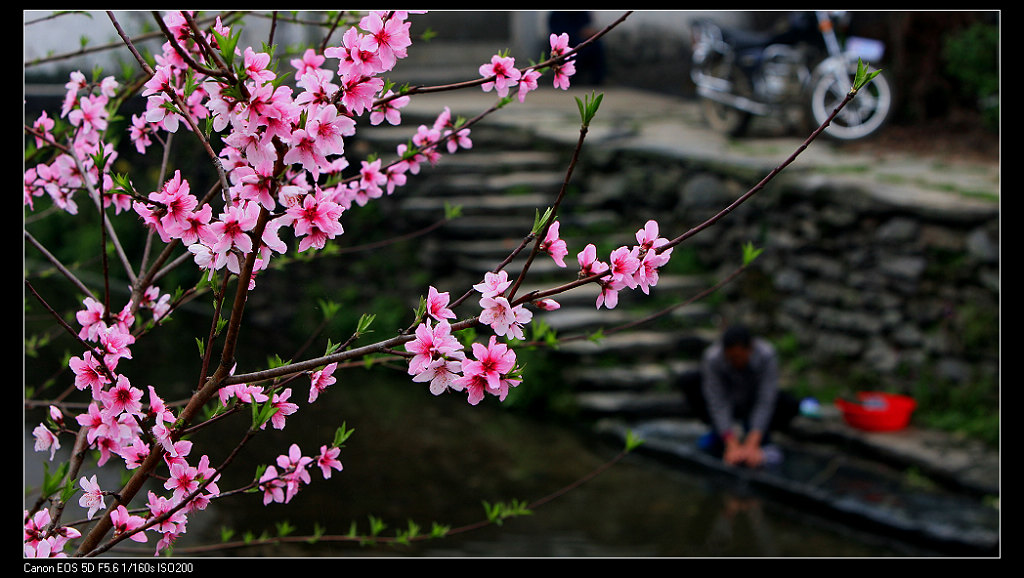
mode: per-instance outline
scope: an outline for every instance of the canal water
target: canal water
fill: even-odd
[[[435,557],[860,557],[927,556],[931,553],[844,526],[761,495],[737,482],[704,472],[681,470],[640,455],[631,455],[585,483],[551,499],[546,499],[600,469],[622,449],[602,441],[583,423],[556,416],[525,414],[489,398],[471,407],[462,395],[432,396],[423,384],[412,383],[402,367],[336,371],[337,381],[313,404],[307,404],[309,378],[295,379],[291,399],[301,406],[282,432],[269,428],[241,451],[238,462],[218,485],[225,491],[250,483],[259,464],[270,464],[296,442],[305,455],[315,455],[342,423],[355,431],[340,454],[345,469],[326,481],[313,469],[312,482],[287,504],[263,505],[260,494],[242,494],[215,501],[205,512],[194,514],[175,548],[176,555],[305,557],[380,556]],[[434,522],[456,530],[486,520],[484,504],[538,503],[527,515],[447,537],[398,546],[365,546],[347,540],[210,550],[197,548],[219,543],[226,529],[236,541],[246,535],[277,534],[275,523],[286,521],[300,537],[322,529],[326,537],[368,533],[370,516],[388,525],[381,535],[393,536],[411,521],[427,532]],[[182,335],[153,346],[139,342],[133,362],[124,365],[134,384],[153,384],[165,393],[167,385],[178,384],[178,394],[166,393],[165,399],[185,398],[196,382],[193,336],[203,334],[204,321],[184,311],[177,318]],[[217,464],[232,450],[248,424],[244,415],[196,433],[196,448]],[[38,488],[46,454],[34,452],[31,431],[43,418],[43,410],[30,410],[25,415],[25,487]],[[280,332],[256,329],[247,334],[247,345],[274,352]],[[98,473],[101,488],[119,488],[124,471],[111,466]],[[113,554],[152,556],[155,539],[146,544],[126,543]],[[49,368],[44,364],[26,364],[26,383],[41,383]],[[240,359],[239,373],[263,367],[266,358]],[[83,519],[86,513],[73,499],[64,520]],[[522,389],[545,387],[543,378],[531,378],[529,366]],[[144,359],[169,360],[171,350],[181,362],[145,364]],[[55,463],[66,457],[71,440],[66,438]],[[24,503],[30,504],[37,496],[27,491]]]
[[[292,396],[302,407],[282,432],[271,431],[243,450],[240,464],[219,486],[225,491],[251,480],[257,463],[269,463],[295,441],[307,456],[329,441],[335,427],[344,423],[355,431],[340,454],[345,469],[326,481],[313,469],[312,482],[288,503],[263,506],[261,494],[237,495],[215,503],[205,512],[193,515],[187,532],[176,544],[177,556],[321,557],[380,556],[431,557],[865,557],[926,556],[930,553],[846,527],[770,499],[718,477],[673,468],[634,454],[564,494],[557,493],[598,469],[620,451],[581,428],[556,420],[537,419],[504,409],[491,397],[474,408],[460,395],[436,397],[392,369],[339,371],[339,380],[312,406],[305,404],[307,380],[299,380]],[[223,529],[231,529],[237,541],[244,533],[276,535],[275,524],[287,520],[296,535],[310,535],[319,526],[327,536],[348,534],[354,523],[358,535],[368,534],[371,515],[387,525],[381,536],[393,536],[412,521],[427,532],[434,522],[456,529],[485,520],[484,503],[543,502],[526,515],[451,536],[404,545],[372,546],[330,541],[212,550],[192,548],[219,542]],[[200,434],[194,441],[204,445],[214,439],[215,454],[230,451],[241,430],[229,424]],[[152,555],[152,546],[131,543],[120,555]],[[39,468],[28,439],[26,468]],[[70,519],[82,513],[72,504]],[[27,438],[33,423],[26,422]]]

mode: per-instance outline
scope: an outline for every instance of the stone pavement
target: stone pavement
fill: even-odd
[[[865,456],[902,467],[914,468],[920,473],[952,488],[972,495],[998,497],[1000,489],[1000,463],[998,451],[986,447],[980,442],[944,432],[911,425],[902,430],[891,432],[869,432],[850,427],[842,419],[836,407],[827,407],[821,420],[798,417],[789,436],[798,440],[821,441],[844,445]]]
[[[999,211],[1000,175],[998,162],[986,163],[888,152],[884,155],[850,151],[842,144],[819,138],[782,174],[787,178],[842,180],[869,191],[879,204],[907,205],[944,215],[987,214]],[[616,149],[650,150],[685,158],[689,162],[725,164],[749,168],[757,181],[799,148],[804,138],[774,132],[770,124],[748,138],[730,141],[702,124],[697,102],[618,87],[604,87],[602,104],[585,142],[590,148],[612,143]],[[791,433],[783,438],[787,451],[803,452],[806,447],[821,446],[836,454],[845,452],[929,479],[977,503],[980,509],[998,508],[1000,488],[999,452],[953,435],[913,426],[899,432],[873,433],[856,430],[844,423],[835,408],[826,408],[821,419],[798,418]],[[579,137],[579,116],[574,97],[591,96],[592,89],[574,89],[567,92],[548,88],[530,94],[525,104],[515,102],[487,118],[482,126],[501,126],[573,147]],[[495,103],[495,95],[475,89],[414,97],[404,113],[419,119],[431,119],[447,105],[455,116],[471,118]],[[649,402],[662,410],[659,416],[636,419],[630,425],[650,431],[692,431],[696,423],[681,412],[665,420],[665,407],[674,408],[682,401],[676,392]],[[622,408],[622,401],[596,393],[589,398],[592,407]],[[629,408],[632,417],[643,415],[643,402],[634,397]],[[669,451],[679,458],[679,442],[687,436],[674,435]],[[986,528],[983,544],[991,544],[992,528]],[[698,463],[702,459],[685,451],[681,452]],[[652,379],[666,378],[662,367]]]
[[[805,137],[781,133],[766,121],[756,120],[750,137],[732,141],[713,131],[702,122],[699,105],[692,100],[621,87],[560,89],[543,88],[529,94],[525,103],[514,102],[486,119],[487,124],[523,129],[553,141],[574,144],[578,138],[579,116],[575,100],[598,92],[604,95],[601,106],[588,132],[587,142],[590,147],[602,142],[612,142],[620,149],[649,150],[681,156],[696,162],[725,163],[747,166],[763,175],[782,162],[801,145]],[[966,160],[919,156],[888,151],[884,154],[852,153],[840,143],[818,137],[783,174],[817,172],[824,178],[844,181],[869,188],[880,203],[915,206],[924,211],[987,213],[999,209],[990,199],[999,197],[1000,189],[1000,168],[998,162],[984,163]],[[494,104],[495,94],[473,89],[415,96],[405,110],[418,116],[436,115],[444,106],[449,106],[454,114],[470,118]]]

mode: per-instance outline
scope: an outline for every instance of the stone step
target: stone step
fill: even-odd
[[[488,62],[495,53],[495,43],[489,40],[474,40],[461,38],[458,42],[447,40],[443,36],[418,44],[419,50],[410,50],[407,58],[401,60],[389,76],[399,85],[407,83],[411,85],[436,85],[471,80],[479,77],[479,66]],[[509,41],[505,39],[498,43],[503,46]]]
[[[527,275],[527,279],[555,279],[547,288],[576,280],[576,267],[570,270],[566,261],[567,268],[560,268],[547,254],[539,254],[531,264]],[[457,255],[453,258],[457,267],[474,276],[482,277],[486,271],[490,271],[512,252],[512,248],[501,255],[495,255],[491,257],[477,257]],[[511,278],[517,276],[526,262],[531,246],[527,246],[519,255],[508,264],[505,268]],[[517,295],[526,293],[521,291]]]
[[[717,315],[714,307],[706,303],[692,303],[674,310],[670,313],[671,319],[685,327],[712,326],[717,320]]]
[[[471,215],[458,218],[447,224],[443,230],[444,234],[456,239],[515,239],[520,240],[528,234],[532,228],[536,212],[531,212],[527,215]],[[576,213],[559,217],[562,227],[576,227],[585,228],[615,224],[618,220],[618,215],[610,211],[589,211],[582,213]]]
[[[651,288],[651,296],[645,295],[639,290],[624,290],[619,293],[620,305],[616,310],[626,310],[625,305],[648,309],[651,297],[675,296],[681,302],[692,297],[709,286],[710,281],[699,275],[671,275],[663,275],[656,286]],[[570,290],[553,298],[561,304],[563,308],[579,307],[596,311],[596,299],[600,288],[595,284],[587,284]],[[676,310],[672,314],[675,319],[689,322],[708,321],[712,313],[712,307],[699,301]],[[558,283],[573,281],[578,267],[573,257],[566,257],[566,269],[559,268],[549,257],[536,260],[531,267],[532,272],[534,266],[549,267],[558,277]],[[530,277],[520,290],[519,296],[532,291],[546,290],[552,288],[552,283],[537,282],[535,277]],[[510,243],[505,256],[513,249]],[[601,312],[608,311],[602,307]]]
[[[553,171],[518,170],[513,172],[492,174],[482,173],[462,172],[421,174],[411,178],[404,189],[404,198],[452,197],[465,196],[486,196],[490,195],[513,196],[538,193],[547,197],[537,204],[542,210],[555,202],[562,180],[561,174]]]
[[[677,392],[587,392],[579,393],[575,397],[579,410],[585,414],[598,415],[611,415],[625,419],[633,417],[678,416],[684,411],[685,407],[682,395]]]
[[[637,392],[660,389],[674,391],[679,395],[676,385],[682,377],[699,371],[700,365],[699,360],[674,360],[666,362],[654,362],[611,367],[569,366],[562,374],[564,379],[582,389],[593,389],[602,391]]]
[[[428,196],[412,196],[406,197],[401,200],[402,209],[408,211],[418,211],[441,212],[447,205],[460,207],[462,215],[489,214],[497,213],[508,214],[527,215],[536,214],[537,210],[543,211],[550,203],[551,197],[545,194],[535,193],[519,194],[496,195],[492,194],[474,195]]]
[[[499,194],[508,195],[519,195],[527,193],[543,193],[549,198],[541,204],[542,208],[553,203],[565,176],[557,171],[542,171],[518,170],[513,172],[494,174],[485,174],[459,173],[446,176],[440,186],[430,186],[426,188],[431,194],[452,195],[472,194],[477,195]]]
[[[569,336],[582,333],[590,333],[602,327],[610,327],[620,325],[632,320],[636,317],[623,310],[598,310],[594,307],[577,306],[573,307],[567,307],[560,302],[563,306],[558,310],[537,314],[535,318],[542,320],[550,326],[560,336]]]
[[[470,151],[460,151],[456,154],[447,156],[437,165],[431,168],[431,174],[438,173],[478,174],[483,173],[500,173],[534,171],[557,172],[563,170],[564,162],[561,154],[553,152],[538,150],[478,150],[474,149]]]
[[[527,216],[493,215],[474,215],[460,217],[446,224],[442,232],[450,239],[458,240],[473,239],[512,239],[525,237],[530,231],[533,225],[534,215]]]
[[[714,338],[716,334],[712,329],[697,328],[693,330],[674,332],[647,330],[635,330],[612,334],[596,340],[589,339],[564,343],[560,345],[558,352],[560,356],[572,356],[588,360],[594,360],[604,358],[623,358],[637,361],[653,359],[691,359],[698,355]]]
[[[474,128],[470,132],[472,147],[459,149],[452,155],[445,150],[441,160],[435,165],[422,165],[420,174],[417,178],[428,178],[435,175],[505,173],[515,171],[553,171],[563,174],[567,165],[567,161],[563,152],[533,148],[526,142],[508,142],[508,131]],[[399,144],[408,144],[415,131],[407,123],[402,126],[383,125],[358,128],[358,139],[350,145],[355,151],[366,154],[375,151],[383,157],[393,156]]]

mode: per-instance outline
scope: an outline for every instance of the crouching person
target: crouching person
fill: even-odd
[[[711,428],[699,441],[701,448],[722,458],[726,464],[754,467],[776,463],[781,460],[781,451],[771,442],[772,431],[784,431],[799,410],[799,403],[793,396],[779,389],[778,379],[779,375],[778,360],[774,347],[763,338],[754,338],[744,326],[734,326],[727,329],[719,340],[707,348],[702,357],[700,379],[684,383],[684,393],[693,412]],[[743,428],[733,427],[738,422]]]

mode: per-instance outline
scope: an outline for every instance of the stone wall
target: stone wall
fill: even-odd
[[[956,383],[997,378],[999,349],[999,208],[977,211],[959,210],[956,202],[941,206],[887,201],[875,191],[834,178],[794,171],[783,176],[718,223],[679,246],[693,248],[701,265],[724,276],[741,262],[741,246],[748,241],[765,250],[748,271],[716,296],[723,322],[743,322],[789,345],[789,356],[823,371],[840,371],[872,380],[943,379]],[[628,195],[627,201],[611,208],[648,214],[655,210],[673,231],[684,231],[721,210],[764,176],[720,166],[703,166],[682,160],[621,153],[592,156],[586,173],[593,193],[610,188],[644,193]]]

